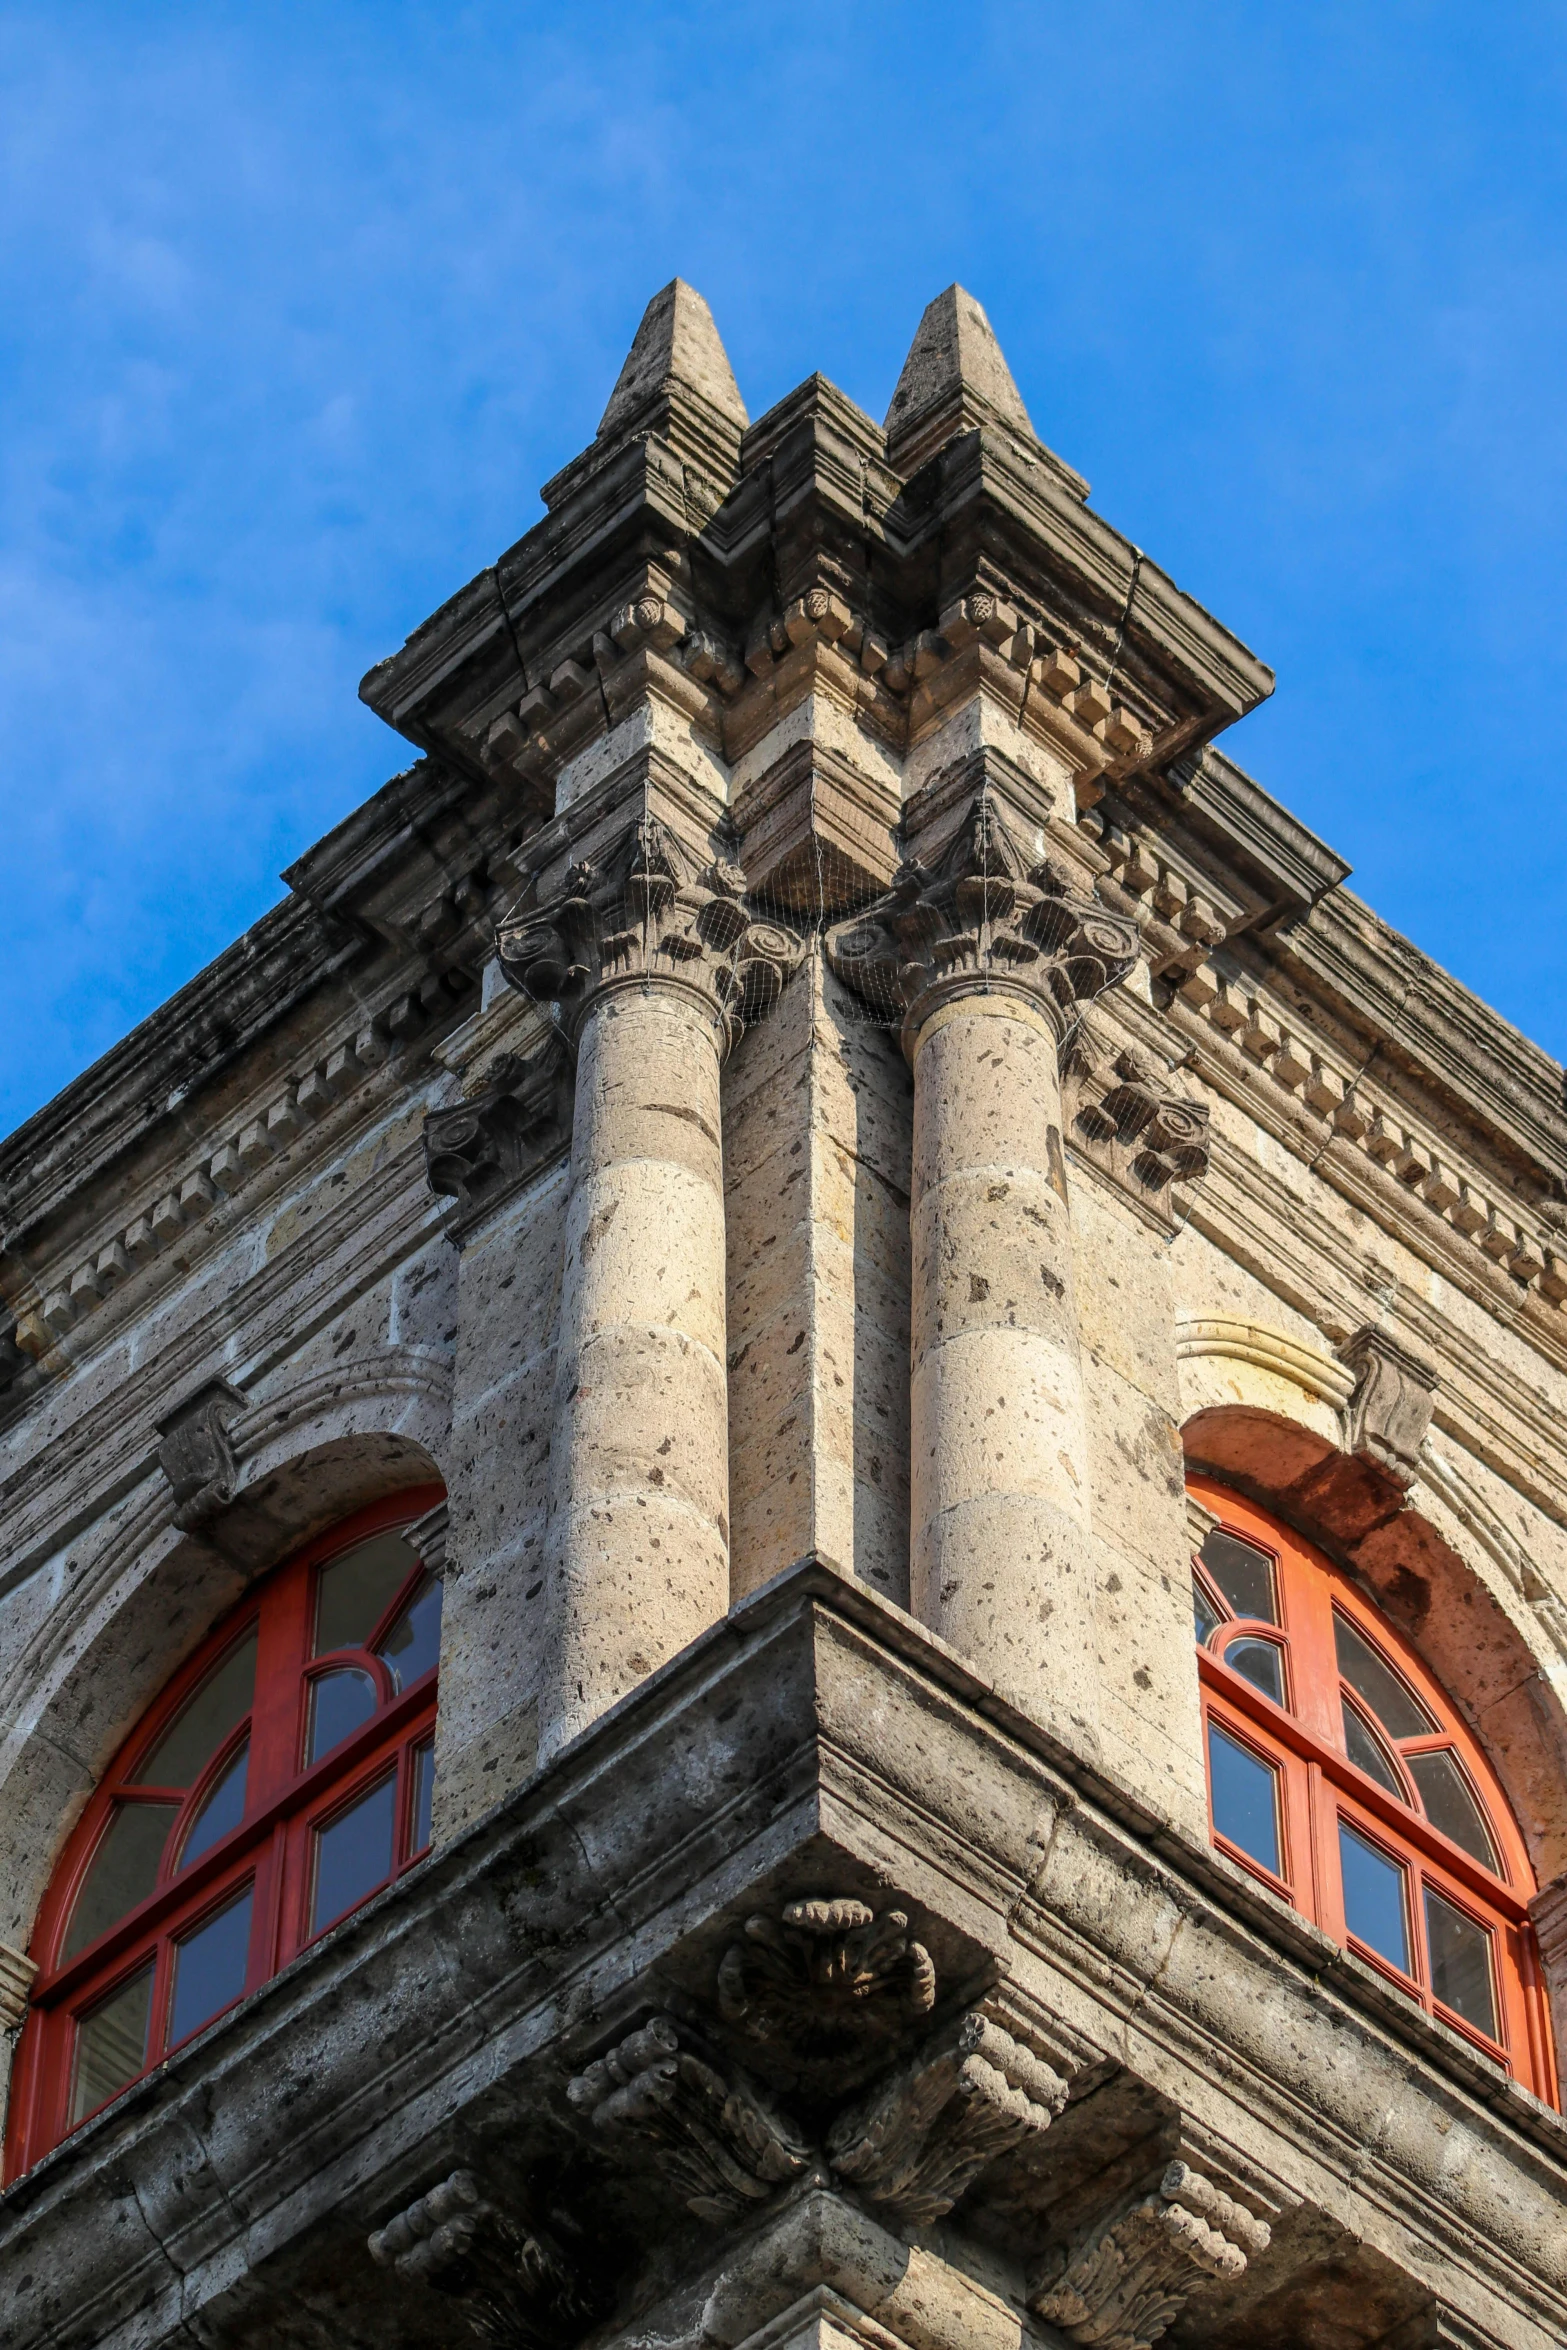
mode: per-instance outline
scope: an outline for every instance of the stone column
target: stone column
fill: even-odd
[[[740,873],[718,865],[701,874],[665,830],[648,818],[637,829],[619,877],[574,866],[559,898],[523,908],[502,927],[498,944],[506,977],[536,999],[552,1001],[577,1059],[571,1166],[551,1438],[549,1531],[539,1753],[545,1761],[619,1698],[726,1612],[729,1598],[724,1224],[719,1089],[720,1064],[742,1025],[777,997],[796,943],[748,915]]]
[[[903,1041],[914,1071],[911,1345],[911,1602],[914,1612],[1036,1715],[1081,1740],[1094,1721],[1095,1633],[1088,1457],[1062,1141],[1058,1049],[1084,1001],[1125,975],[1136,951],[1131,926],[1075,894],[1060,871],[1024,860],[988,797],[982,793],[935,872],[906,864],[886,898],[832,936],[837,969],[867,996],[903,1006]]]

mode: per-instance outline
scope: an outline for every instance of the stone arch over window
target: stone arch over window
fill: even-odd
[[[30,1953],[39,1970],[18,2054],[5,2158],[11,2177],[414,1862],[429,1845],[441,1592],[437,1563],[420,1524],[443,1498],[439,1484],[384,1495],[304,1544],[255,1581],[161,1689],[120,1748],[66,1841],[38,1913]]]

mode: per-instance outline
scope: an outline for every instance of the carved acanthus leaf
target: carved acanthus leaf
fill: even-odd
[[[599,2313],[599,2302],[586,2280],[583,2265],[569,2256],[551,2231],[517,2222],[485,2197],[471,2171],[457,2170],[367,2239],[372,2259],[407,2282],[439,2291],[456,2300],[473,2335],[498,2350],[559,2350],[585,2332]]]
[[[174,1496],[174,1524],[189,1532],[206,1523],[234,1497],[238,1468],[228,1424],[244,1407],[244,1397],[225,1380],[214,1378],[195,1391],[159,1423],[158,1462]]]
[[[716,2224],[732,2219],[805,2171],[811,2152],[791,2125],[768,2109],[746,2083],[729,2080],[682,2042],[679,2029],[668,2017],[656,2017],[568,2083],[570,2103],[589,2115],[595,2129],[635,2160],[654,2156],[656,2168],[695,2215]]]
[[[942,999],[980,989],[1024,994],[1045,1012],[1059,1040],[1066,1035],[1083,1005],[1118,983],[1132,969],[1138,954],[1137,926],[1078,893],[1065,873],[1049,860],[1028,861],[1007,828],[990,793],[983,790],[933,871],[912,860],[900,867],[887,894],[828,935],[828,954],[839,977],[888,1015],[903,1014],[906,1044]]]
[[[1157,2189],[1093,2232],[1082,2245],[1034,2279],[1028,2299],[1035,2312],[1090,2350],[1145,2350],[1167,2330],[1204,2276],[1233,2282],[1270,2243],[1270,2228],[1208,2180],[1179,2161],[1170,2164]]]
[[[485,1089],[465,1100],[427,1115],[424,1131],[427,1177],[433,1191],[457,1201],[454,1229],[461,1234],[560,1150],[570,1138],[571,1088],[569,1057],[560,1038],[551,1035],[530,1057],[504,1053],[491,1065]]]
[[[727,2026],[751,2040],[785,2052],[808,2067],[837,2069],[844,2061],[895,2041],[933,2010],[936,1973],[927,1951],[909,1935],[909,1919],[901,1910],[877,1913],[859,1900],[829,1897],[793,1901],[778,1915],[752,1915],[720,1963],[717,1987],[720,2013]]]
[[[973,2010],[930,2046],[888,2086],[841,2115],[828,2134],[827,2149],[835,2170],[873,2201],[889,2206],[905,2225],[928,2225],[951,2209],[982,2169],[1029,2137],[1043,2133],[1067,2100],[1067,2084],[1054,2070],[985,2015]]]
[[[565,1034],[574,1038],[588,1004],[600,988],[621,982],[662,978],[703,994],[717,1020],[725,1049],[772,1008],[800,958],[801,941],[774,921],[761,919],[749,905],[745,874],[721,859],[701,868],[658,819],[644,816],[630,837],[627,854],[604,871],[587,861],[570,867],[560,892],[541,901],[534,887],[497,929],[500,966],[509,983],[536,1003],[557,1005]]]
[[[1368,1325],[1355,1332],[1339,1349],[1340,1357],[1358,1376],[1348,1408],[1348,1450],[1371,1458],[1406,1489],[1416,1478],[1421,1448],[1431,1422],[1437,1378],[1435,1370],[1378,1326]]]

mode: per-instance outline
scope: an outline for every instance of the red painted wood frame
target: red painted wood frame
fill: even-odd
[[[6,2148],[6,2182],[34,2164],[76,2125],[70,2118],[74,2053],[80,2020],[153,1961],[146,2073],[168,2053],[174,1944],[251,1885],[253,1891],[243,1997],[267,1980],[336,1919],[309,1926],[316,1831],[378,1783],[395,1779],[393,1866],[384,1886],[413,1862],[416,1759],[433,1737],[437,1676],[433,1666],[401,1692],[373,1649],[424,1579],[417,1563],[360,1648],[334,1652],[329,1663],[368,1671],[377,1691],[375,1713],[311,1766],[304,1763],[310,1686],[328,1660],[312,1658],[318,1569],[368,1537],[405,1527],[443,1498],[439,1485],[389,1496],[335,1527],[264,1577],[177,1673],[119,1752],[69,1839],[40,1910],[31,1945],[40,1969],[16,2060]],[[177,1799],[153,1892],[72,1958],[60,1960],[74,1905],[116,1806],[126,1801],[167,1801]],[[183,1791],[160,1790],[132,1779],[214,1667],[253,1630],[258,1640],[253,1705]],[[250,1755],[243,1820],[186,1867],[176,1865],[190,1826],[248,1738]]]
[[[1278,1623],[1238,1616],[1196,1557],[1193,1571],[1225,1618],[1197,1650],[1207,1756],[1211,1724],[1275,1772],[1280,1870],[1271,1869],[1209,1823],[1215,1845],[1550,2105],[1559,2102],[1549,2009],[1527,1904],[1537,1885],[1520,1832],[1494,1770],[1443,1689],[1382,1613],[1311,1544],[1212,1479],[1193,1477],[1189,1488],[1228,1532],[1267,1554],[1274,1564]],[[1395,1759],[1451,1747],[1481,1803],[1501,1867],[1495,1873],[1348,1758],[1341,1706],[1350,1685],[1342,1679],[1334,1629],[1335,1612],[1390,1664],[1436,1725],[1429,1736],[1409,1737],[1389,1746]],[[1433,1993],[1425,1895],[1426,1887],[1490,1935],[1497,2038],[1444,2005]],[[1409,1972],[1349,1931],[1340,1862],[1341,1825],[1402,1871]],[[1285,1704],[1279,1704],[1224,1660],[1232,1643],[1268,1637],[1282,1650]]]

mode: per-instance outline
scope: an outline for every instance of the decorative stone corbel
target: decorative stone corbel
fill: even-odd
[[[229,1432],[229,1424],[244,1407],[245,1398],[225,1380],[217,1378],[204,1383],[159,1422],[158,1461],[174,1495],[174,1524],[188,1532],[206,1523],[233,1499],[239,1469]]]
[[[908,1915],[897,1909],[878,1914],[857,1899],[825,1897],[793,1901],[778,1915],[753,1915],[746,1920],[742,1939],[728,1948],[718,1969],[718,2003],[723,2022],[744,2037],[785,2054],[806,2071],[822,2068],[839,2078],[844,2063],[887,2047],[932,2012],[936,1990],[935,1969],[926,1949],[910,1937]]]
[[[790,2124],[768,2110],[745,2084],[729,2081],[681,2041],[681,2032],[671,2019],[659,2015],[569,2081],[567,2097],[622,2152],[651,2163],[695,2215],[716,2225],[728,2222],[801,2175],[809,2166],[811,2152]]]
[[[423,1127],[427,1177],[432,1190],[457,1202],[448,1227],[459,1242],[492,1209],[514,1193],[569,1145],[572,1113],[570,1057],[560,1036],[550,1035],[533,1055],[501,1054],[491,1066],[485,1088],[467,1100],[430,1112]]]
[[[559,2350],[579,2339],[600,2312],[582,2271],[547,2230],[517,2224],[484,2196],[471,2171],[457,2170],[367,2239],[372,2259],[407,2283],[441,2292],[456,2302],[474,2336],[498,2350]]]
[[[1092,1042],[1080,1031],[1063,1058],[1064,1105],[1075,1147],[1139,1204],[1167,1212],[1171,1185],[1189,1186],[1204,1179],[1210,1160],[1209,1105],[1170,1089],[1167,1072],[1137,1047],[1122,1048],[1107,1069],[1100,1064]]]
[[[1437,1379],[1436,1370],[1375,1324],[1358,1329],[1339,1349],[1340,1358],[1358,1375],[1347,1409],[1347,1449],[1374,1462],[1405,1489],[1417,1478],[1420,1451],[1431,1422]]]
[[[828,2133],[827,2150],[834,2169],[870,2200],[887,2206],[906,2227],[928,2225],[947,2213],[984,2168],[1017,2145],[1045,2131],[1067,2101],[1068,2083],[1047,2064],[982,2013],[971,2010],[882,2089],[842,2114]]]
[[[18,2029],[26,2015],[31,1984],[37,1973],[37,1965],[24,1954],[0,1941],[0,2033]]]
[[[1249,2259],[1268,2249],[1270,2228],[1184,2162],[1175,2161],[1166,2170],[1158,2188],[1097,2228],[1077,2249],[1052,2261],[1030,2282],[1029,2307],[1076,2342],[1097,2350],[1147,2350],[1172,2324],[1204,2276],[1232,2282],[1244,2273]]]
[[[447,1501],[443,1500],[405,1529],[404,1538],[431,1574],[439,1581],[444,1580],[447,1569],[447,1539],[449,1527],[449,1510]]]

